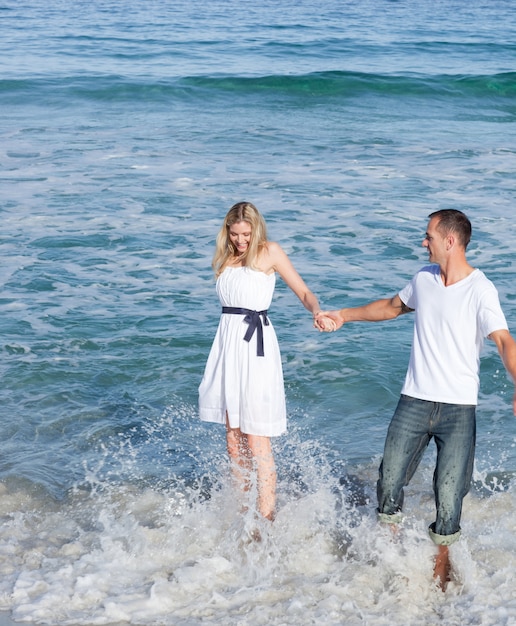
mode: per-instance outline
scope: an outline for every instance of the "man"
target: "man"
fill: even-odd
[[[430,536],[438,547],[433,576],[444,591],[450,574],[448,547],[459,538],[462,501],[469,490],[473,468],[476,420],[475,415],[479,384],[479,355],[484,338],[488,337],[495,342],[503,362],[511,377],[516,381],[516,343],[509,332],[495,287],[481,271],[470,266],[466,258],[466,249],[471,237],[471,223],[463,213],[457,210],[440,210],[431,214],[426,235],[422,244],[428,251],[431,265],[422,268],[405,288],[392,298],[375,301],[363,306],[324,313],[335,321],[336,329],[352,321],[380,321],[392,319],[411,311],[415,312],[413,340],[409,365],[398,405],[389,427],[377,487],[379,520],[394,524],[400,521],[403,501],[403,489],[410,481],[431,438],[435,439],[437,454],[434,481],[436,520],[429,528]],[[513,398],[513,410],[516,415],[516,393]]]

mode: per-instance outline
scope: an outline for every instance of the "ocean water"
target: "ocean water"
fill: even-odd
[[[197,420],[197,389],[220,314],[210,265],[215,236],[226,211],[236,200],[251,200],[265,213],[271,239],[279,241],[325,308],[334,308],[395,294],[428,259],[421,245],[430,211],[449,207],[465,210],[475,226],[469,259],[495,282],[511,329],[516,332],[514,188],[516,165],[516,5],[508,0],[436,1],[227,1],[3,0],[0,5],[0,276],[1,399],[0,422],[0,607],[4,620],[55,625],[131,624],[184,626],[337,625],[516,625],[516,485],[516,424],[511,408],[513,388],[493,345],[486,345],[482,361],[475,477],[464,506],[462,539],[450,549],[455,577],[444,594],[432,584],[434,547],[425,530],[433,518],[432,445],[407,492],[404,523],[396,539],[375,523],[375,481],[387,426],[397,401],[410,351],[411,316],[390,323],[351,325],[334,334],[317,334],[308,314],[280,280],[270,312],[282,348],[290,431],[274,442],[279,478],[277,519],[273,525],[258,524],[262,542],[250,540],[257,521],[238,510],[229,481],[223,430]]]

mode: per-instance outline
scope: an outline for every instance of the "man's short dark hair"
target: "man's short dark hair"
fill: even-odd
[[[449,233],[452,232],[457,235],[459,241],[463,246],[466,249],[471,239],[472,227],[470,221],[464,213],[459,210],[453,209],[444,209],[433,212],[429,216],[429,218],[438,217],[439,221],[436,227],[439,232],[444,236]]]

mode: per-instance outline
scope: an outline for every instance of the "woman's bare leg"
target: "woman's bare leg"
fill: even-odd
[[[274,519],[276,498],[276,470],[269,437],[253,435],[247,435],[247,443],[257,470],[258,506],[258,510],[263,517],[272,521]]]
[[[231,463],[231,469],[233,477],[238,486],[245,492],[249,490],[250,473],[252,468],[252,463],[251,454],[247,442],[247,436],[241,432],[239,428],[231,428],[227,423],[226,436],[228,453]]]

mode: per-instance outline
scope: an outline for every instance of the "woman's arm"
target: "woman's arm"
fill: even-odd
[[[289,258],[280,245],[274,242],[269,242],[267,248],[268,264],[271,270],[276,271],[300,300],[305,308],[314,315],[320,312],[320,306],[317,298],[309,288],[294,267]]]
[[[299,299],[305,308],[312,313],[313,317],[314,327],[321,331],[331,331],[336,330],[336,326],[333,320],[321,313],[320,305],[316,296],[308,287],[294,267],[289,258],[280,245],[274,242],[269,242],[266,249],[259,262],[259,269],[267,274],[275,270]]]

